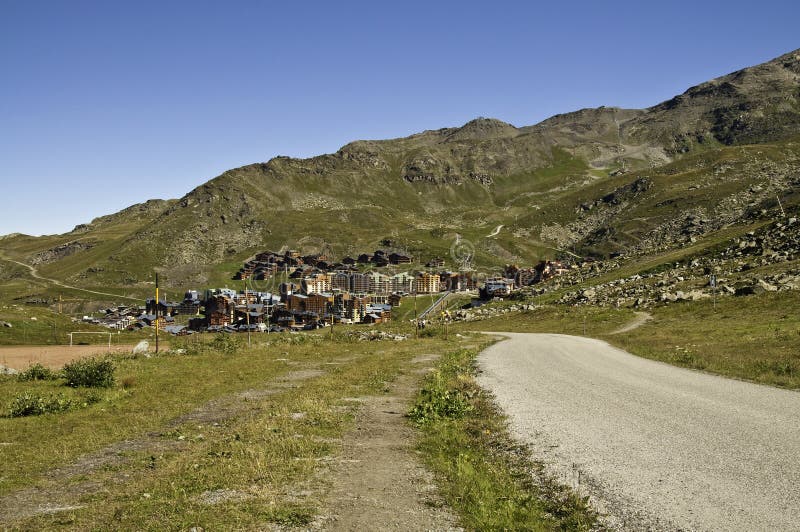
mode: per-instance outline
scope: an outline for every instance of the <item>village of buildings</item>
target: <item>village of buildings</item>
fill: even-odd
[[[84,316],[83,321],[119,330],[135,330],[150,327],[175,335],[184,335],[199,332],[277,332],[307,330],[338,324],[377,324],[391,321],[393,308],[405,297],[453,292],[474,292],[482,301],[508,297],[516,290],[544,281],[567,270],[571,265],[558,261],[542,261],[529,269],[507,264],[500,275],[483,278],[471,269],[448,271],[442,258],[433,258],[425,264],[425,269],[413,268],[414,257],[403,253],[380,250],[334,261],[323,254],[302,255],[296,251],[289,250],[282,253],[265,251],[244,263],[232,280],[242,282],[242,289],[214,288],[200,292],[196,290],[187,291],[181,301],[170,301],[165,298],[148,298],[143,306],[122,306],[105,309],[100,317]],[[408,271],[390,274],[384,272],[389,267],[409,267]],[[267,291],[258,289],[267,286],[272,289]]]

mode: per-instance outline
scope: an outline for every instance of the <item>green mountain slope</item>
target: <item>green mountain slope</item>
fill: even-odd
[[[645,253],[677,246],[732,225],[746,232],[748,215],[773,208],[779,197],[789,206],[797,202],[800,119],[800,50],[761,65],[747,68],[687,90],[684,94],[643,111],[604,107],[557,115],[534,126],[518,127],[493,119],[479,118],[459,127],[427,131],[401,139],[351,142],[335,153],[306,159],[279,158],[227,171],[177,200],[148,202],[96,220],[67,234],[35,238],[14,234],[0,240],[4,255],[36,266],[41,274],[83,287],[114,288],[134,296],[149,290],[154,270],[175,288],[225,283],[243,260],[260,250],[287,247],[308,251],[327,250],[338,256],[372,249],[385,239],[423,259],[447,254],[453,242],[467,240],[475,247],[477,263],[489,266],[510,262],[527,263],[569,252],[602,256],[612,253]],[[15,270],[8,275],[18,279],[26,273]],[[40,283],[29,290],[47,290]]]

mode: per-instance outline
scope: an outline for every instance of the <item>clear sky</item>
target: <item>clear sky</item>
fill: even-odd
[[[477,116],[496,117],[518,126],[533,124],[554,114],[599,105],[646,108],[703,81],[763,61],[800,47],[800,4],[797,0],[629,2],[443,1],[230,1],[170,1],[0,0],[0,233],[54,234],[149,198],[177,198],[225,170],[280,155],[300,157],[332,152],[351,140],[397,137],[428,129],[460,125]]]

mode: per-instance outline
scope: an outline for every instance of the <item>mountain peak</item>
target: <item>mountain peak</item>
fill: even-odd
[[[447,137],[447,141],[453,141],[475,139],[507,138],[518,136],[520,132],[515,126],[497,119],[491,118],[479,117],[468,122],[464,125],[456,130]]]

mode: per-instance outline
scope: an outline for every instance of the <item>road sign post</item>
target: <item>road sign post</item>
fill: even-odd
[[[710,285],[712,288],[712,294],[713,308],[715,311],[716,307],[716,294],[717,280],[716,275],[712,274],[710,277]]]

